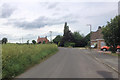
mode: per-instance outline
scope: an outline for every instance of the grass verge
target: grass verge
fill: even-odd
[[[10,79],[13,78],[18,75],[22,73],[29,68],[34,65],[39,63],[45,59],[49,57],[48,56],[55,54],[58,50],[57,46],[54,44],[49,44],[33,45],[26,45],[10,44],[5,44],[7,45],[2,45],[2,77],[3,79],[8,78]]]
[[[116,53],[111,53],[111,55],[115,56],[120,57],[120,54]]]

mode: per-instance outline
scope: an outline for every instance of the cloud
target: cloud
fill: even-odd
[[[0,39],[1,41],[3,37],[9,37],[7,36],[9,35],[0,33]]]
[[[57,3],[53,3],[48,5],[48,9],[52,9],[57,7],[58,3],[56,2]]]
[[[9,7],[3,7],[5,6],[0,7],[2,11],[2,15],[0,11],[0,15],[1,19],[0,17],[0,32],[8,35],[0,35],[2,39],[2,37],[6,36],[13,42],[19,41],[19,38],[23,37],[25,41],[24,42],[29,39],[30,40],[35,39],[39,36],[43,37],[48,36],[49,39],[49,31],[53,31],[53,36],[60,35],[64,34],[63,33],[64,25],[65,22],[68,22],[69,27],[72,32],[77,31],[79,31],[85,35],[89,33],[89,27],[85,25],[87,24],[91,24],[92,26],[92,31],[94,30],[96,31],[98,26],[101,25],[101,26],[106,24],[106,22],[112,18],[114,18],[117,13],[118,9],[117,3],[111,2],[102,2],[104,3],[96,2],[89,2],[85,3],[69,2],[68,3],[64,2],[59,3],[53,2],[41,2],[41,4],[38,0],[38,2],[34,2],[34,0],[29,0],[31,1],[21,2],[23,3],[15,2],[10,2],[6,4],[6,2],[3,3]],[[16,6],[17,8],[16,10],[13,6]]]
[[[14,19],[7,21],[9,22],[4,25],[10,25],[10,24],[15,26],[16,27],[20,27],[26,29],[40,28],[42,27],[55,25],[64,24],[66,22],[72,23],[76,23],[78,21],[74,19],[73,20],[72,15],[65,15],[67,16],[63,16],[59,18],[53,19],[54,18],[50,18],[43,16],[40,17],[31,22],[26,21],[22,20],[18,20]],[[73,15],[73,17],[74,17],[74,16]]]
[[[5,3],[1,6],[1,12],[0,17],[3,18],[7,18],[11,16],[15,10],[15,8],[11,7],[9,4]]]

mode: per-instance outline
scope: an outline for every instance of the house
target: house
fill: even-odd
[[[46,38],[48,37],[44,37],[40,38],[38,35],[37,43],[45,43],[43,42],[48,43],[50,41]]]
[[[91,35],[91,46],[93,46],[93,45],[97,47],[99,49],[103,46],[105,46],[105,42],[103,38],[102,29],[99,25],[97,32],[96,30],[96,32],[92,32]]]

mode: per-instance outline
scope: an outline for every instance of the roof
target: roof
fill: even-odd
[[[101,28],[97,28],[99,29],[95,32],[92,32],[91,36],[91,40],[102,39],[103,39],[102,29]]]
[[[37,42],[43,41],[41,42],[46,41],[48,42],[48,40],[45,36],[45,38],[42,38],[38,37]]]

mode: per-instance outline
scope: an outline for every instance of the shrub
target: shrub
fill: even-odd
[[[75,43],[67,42],[65,42],[64,47],[74,47],[75,45]]]

